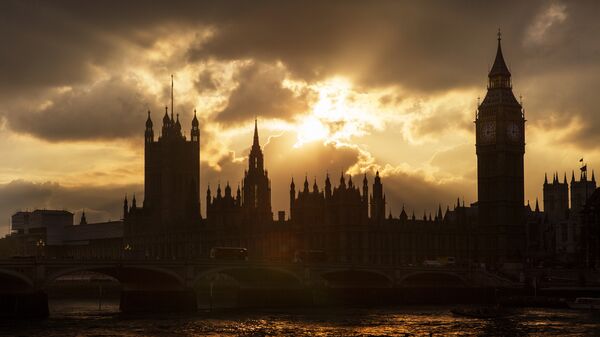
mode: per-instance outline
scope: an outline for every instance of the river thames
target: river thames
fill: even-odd
[[[52,301],[50,306],[51,314],[49,319],[34,321],[0,321],[0,336],[34,336],[38,337],[71,336],[115,336],[130,337],[155,336],[357,336],[472,336],[600,336],[600,313],[565,309],[542,309],[534,308],[516,309],[513,316],[496,319],[481,319],[457,317],[452,314],[449,306],[407,306],[376,308],[352,307],[339,307],[291,309],[221,309],[213,312],[203,311],[187,315],[163,315],[125,316],[118,313],[118,301],[104,302],[100,311],[95,301]]]

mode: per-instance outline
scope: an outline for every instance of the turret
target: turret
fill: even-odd
[[[146,144],[151,143],[154,141],[153,124],[150,114],[151,114],[150,110],[148,110],[148,116],[146,121],[145,138],[145,142]]]
[[[175,133],[177,136],[181,136],[181,125],[179,119],[179,114],[177,114],[177,118],[174,127]]]
[[[227,181],[225,189],[225,196],[226,198],[230,198],[232,197],[231,188],[228,181]]]
[[[407,213],[406,215],[404,204],[402,207],[402,210],[400,214],[400,219],[403,223],[404,222],[408,219]]]
[[[290,185],[290,193],[289,191],[290,197],[290,217],[293,218],[294,218],[294,206],[296,193],[295,190],[295,185],[293,177],[292,178]]]
[[[319,191],[318,186],[316,182],[316,178],[315,176],[313,187],[313,191],[315,194],[320,192]]]
[[[162,137],[168,137],[169,133],[170,135],[171,121],[168,115],[168,108],[169,107],[165,106],[165,114],[163,118],[162,133]]]
[[[344,174],[342,171],[340,179],[340,183],[339,187],[342,189],[345,189],[346,188],[345,177],[344,179]]]
[[[363,202],[367,202],[368,200],[368,182],[367,177],[365,172],[363,180],[363,185],[362,196]]]
[[[81,214],[80,223],[78,224],[82,225],[86,225],[87,224],[87,220],[85,215],[85,211],[82,211],[82,216]]]
[[[129,212],[127,196],[125,196],[123,204],[123,219],[125,220],[128,216],[128,212]]]
[[[309,191],[309,184],[307,180],[307,176],[305,176],[304,187],[303,193],[304,191],[304,193],[308,193]]]
[[[326,174],[325,187],[325,197],[326,199],[330,199],[332,195],[332,189],[330,179],[328,173]]]
[[[190,133],[192,142],[199,142],[199,135],[200,137],[199,130],[199,123],[196,114],[196,109],[194,109],[194,116],[192,120],[192,127]]]
[[[210,204],[211,206],[211,202],[212,200],[211,196],[210,183],[207,187],[206,198],[207,212],[208,214],[208,208]]]

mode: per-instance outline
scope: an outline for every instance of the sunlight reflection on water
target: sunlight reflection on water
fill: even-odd
[[[42,336],[46,337],[63,336],[119,336],[123,337],[162,336],[334,336],[428,336],[515,336],[533,335],[540,336],[563,336],[600,335],[600,315],[596,312],[581,312],[564,309],[519,309],[513,317],[491,320],[456,317],[449,312],[450,307],[427,307],[371,308],[317,308],[269,310],[224,310],[213,312],[200,312],[188,315],[167,315],[123,316],[118,313],[118,301],[103,302],[100,312],[96,301],[52,301],[50,319],[35,322],[15,321],[0,321],[0,335]]]

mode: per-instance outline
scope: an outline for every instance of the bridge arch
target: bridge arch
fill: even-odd
[[[439,271],[429,270],[427,271],[418,271],[407,274],[400,278],[397,282],[399,286],[423,286],[446,287],[463,287],[468,285],[468,281],[462,276],[457,273],[449,271]]]
[[[34,281],[24,274],[17,271],[12,270],[8,269],[0,268],[0,284],[2,284],[2,288],[0,291],[26,291],[34,289]]]
[[[124,289],[133,288],[140,290],[144,290],[145,288],[154,289],[158,288],[163,289],[181,289],[185,288],[185,280],[182,276],[171,270],[163,268],[150,266],[126,266],[104,265],[94,265],[90,266],[82,266],[65,268],[54,271],[46,275],[43,285],[44,289],[60,277],[83,272],[92,272],[109,276],[114,278],[119,281]]]
[[[222,274],[226,275],[236,281],[239,286],[264,287],[275,286],[296,287],[302,285],[302,278],[292,271],[283,268],[273,267],[241,266],[222,266],[215,268],[211,268],[201,271],[195,278],[193,284],[196,284],[202,280],[212,275]]]
[[[380,271],[367,269],[355,269],[342,268],[338,269],[335,269],[323,271],[319,273],[319,277],[323,280],[326,281],[328,286],[339,287],[359,287],[363,286],[374,287],[392,287],[393,283],[392,277]]]

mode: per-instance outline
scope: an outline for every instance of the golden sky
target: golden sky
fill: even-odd
[[[476,201],[476,164],[473,121],[478,98],[485,95],[488,70],[496,51],[496,31],[502,26],[504,55],[512,72],[515,96],[522,96],[526,114],[525,195],[532,203],[540,197],[544,173],[577,171],[579,158],[584,157],[592,169],[600,158],[596,90],[600,84],[597,35],[600,25],[593,14],[599,11],[597,2],[402,2],[378,1],[369,4],[351,1],[267,2],[227,1],[159,4],[138,2],[126,5],[111,1],[98,3],[58,2],[5,2],[0,5],[0,40],[5,50],[0,55],[0,99],[0,235],[7,232],[11,214],[18,209],[64,208],[79,214],[84,208],[90,221],[118,219],[124,194],[143,200],[143,136],[146,111],[150,110],[158,134],[165,105],[170,105],[170,74],[175,78],[174,106],[188,135],[194,108],[201,122],[201,190],[219,183],[237,185],[242,178],[252,137],[254,118],[258,120],[266,167],[272,180],[273,211],[287,210],[290,178],[316,180],[321,187],[327,171],[335,180],[342,174],[372,178],[377,169],[381,173],[390,211],[397,217],[403,205],[418,215],[454,204],[457,196],[469,203]]]

